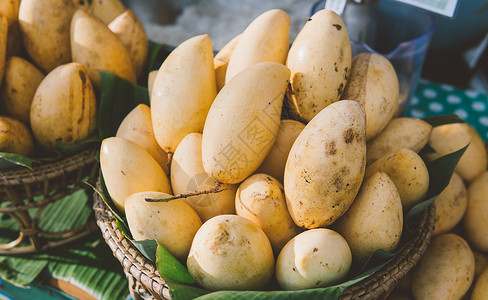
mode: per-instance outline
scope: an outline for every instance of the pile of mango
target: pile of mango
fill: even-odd
[[[77,144],[93,134],[97,126],[96,118],[97,108],[96,92],[100,90],[100,70],[111,72],[134,83],[141,72],[146,59],[148,43],[144,28],[135,14],[131,10],[127,10],[119,0],[97,1],[48,0],[0,0],[0,7],[0,151],[27,156],[39,156],[43,153],[50,153],[56,144]]]

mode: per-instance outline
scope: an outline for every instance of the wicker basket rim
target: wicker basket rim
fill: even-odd
[[[91,147],[89,148],[55,161],[42,163],[33,167],[32,169],[20,166],[0,171],[0,187],[33,182],[41,182],[47,179],[51,179],[60,176],[61,170],[69,172],[90,164],[96,159],[95,154],[99,147]]]
[[[396,286],[401,278],[417,263],[422,255],[426,250],[431,238],[434,225],[435,206],[432,203],[422,214],[418,227],[418,234],[406,244],[399,254],[384,266],[372,275],[346,289],[341,295],[339,299],[376,299],[386,297]],[[134,277],[139,285],[156,299],[171,299],[168,284],[161,278],[157,269],[154,264],[142,255],[125,236],[117,226],[115,218],[111,212],[98,194],[94,192],[94,204],[95,216],[99,227],[106,242],[112,250],[114,255],[121,263],[128,277]]]

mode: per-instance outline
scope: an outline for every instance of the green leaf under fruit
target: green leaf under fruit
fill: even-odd
[[[126,223],[123,219],[118,213],[118,211],[108,193],[103,179],[103,175],[100,170],[99,174],[99,178],[101,187],[101,190],[100,190],[93,186],[89,183],[85,183],[88,185],[98,194],[110,210],[116,220],[116,223],[118,227],[127,238],[132,239],[132,236],[130,232],[129,228]]]
[[[1,152],[0,153],[0,170],[3,170],[11,168],[17,166],[22,166],[27,168],[32,169],[33,167],[34,160],[27,157],[11,153]]]
[[[434,160],[426,164],[429,174],[429,189],[427,195],[428,198],[432,197],[441,193],[449,183],[456,167],[459,161],[469,145],[469,142],[465,147]]]
[[[87,138],[79,143],[73,145],[63,144],[56,144],[55,146],[55,150],[58,154],[59,158],[69,156],[87,149],[94,144],[100,143],[101,141],[99,134],[97,133]]]
[[[134,84],[111,73],[103,71],[99,71],[101,75],[101,98],[98,119],[99,131],[101,139],[114,136],[115,135],[120,124],[130,111],[140,104],[150,105],[148,89]]]
[[[465,123],[465,121],[460,118],[455,114],[450,114],[448,115],[444,115],[427,117],[422,119],[423,120],[428,123],[433,127],[449,124],[456,123]]]
[[[148,259],[155,264],[156,260],[157,252],[158,245],[156,241],[157,240],[140,240],[142,241],[135,240],[131,240],[132,244]]]
[[[164,280],[168,282],[174,282],[190,284],[196,283],[190,275],[187,269],[166,249],[161,245],[159,243],[157,247],[156,264],[159,272]]]

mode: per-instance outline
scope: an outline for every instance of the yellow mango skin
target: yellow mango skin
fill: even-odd
[[[124,205],[126,198],[135,193],[149,191],[160,192],[172,194],[170,183],[168,178],[164,171],[150,154],[145,149],[131,141],[118,137],[112,137],[103,140],[100,152],[100,165],[107,189],[116,207],[123,213],[125,212]]]
[[[1,84],[4,74],[5,70],[6,56],[7,42],[8,26],[8,22],[6,17],[0,14],[0,84]]]
[[[105,24],[107,25],[110,23],[125,11],[125,7],[121,1],[117,0],[95,0],[97,1],[92,1],[88,8],[88,12],[99,19]]]
[[[301,233],[288,242],[283,248],[277,259],[276,266],[276,277],[279,284],[284,290],[298,290],[325,287],[338,283],[346,277],[352,262],[352,258],[350,249],[345,239],[339,234],[332,230],[324,228],[316,228],[318,229],[307,230]]]
[[[148,39],[144,28],[141,22],[132,10],[128,9],[121,14],[111,22],[108,26],[111,31],[114,32],[126,48],[133,64],[136,77],[140,75],[147,58],[148,46]]]
[[[24,0],[20,2],[19,13],[19,22],[25,47],[29,55],[35,63],[43,72],[48,73],[55,68],[60,65],[70,62],[72,59],[70,47],[70,33],[69,28],[72,17],[75,11],[75,7],[72,0]]]
[[[244,31],[238,41],[231,56],[226,70],[225,81],[227,83],[240,72],[253,65],[262,62],[275,62],[283,64],[285,63],[289,47],[289,35],[290,19],[288,14],[282,10],[278,9],[273,9],[265,12],[252,21]]]
[[[1,87],[1,92],[3,103],[3,108],[5,113],[20,120],[26,124],[30,124],[30,112],[31,104],[38,86],[45,77],[43,73],[28,61],[22,58],[12,55],[6,63],[4,81]]]
[[[252,66],[240,73],[224,86],[213,103],[208,114],[203,132],[202,153],[203,166],[206,172],[216,180],[220,182],[232,184],[241,182],[255,171],[263,161],[269,152],[276,138],[279,128],[284,94],[288,83],[289,71],[284,65],[272,62],[264,62]]]
[[[180,143],[173,156],[171,162],[171,182],[172,188],[175,194],[183,194],[196,191],[200,191],[215,188],[217,182],[204,171],[202,160],[202,134],[198,133],[191,133],[184,138]],[[221,184],[220,187],[227,190],[221,192],[183,198],[183,200],[192,207],[204,222],[215,216],[225,214],[235,214],[235,198],[237,185]]]
[[[217,92],[220,91],[225,84],[225,80],[226,74],[227,69],[230,58],[242,34],[239,34],[230,41],[215,55],[214,59],[215,77],[216,75]]]
[[[241,183],[237,191],[235,199],[235,204],[237,215],[247,218],[260,227],[266,234],[270,242],[275,253],[278,254],[286,243],[302,231],[295,224],[289,213],[287,208],[282,184],[276,179],[266,174],[254,174]]]
[[[289,105],[295,118],[307,123],[324,108],[340,99],[350,73],[352,56],[350,42],[345,25],[340,17],[332,11],[323,9],[314,14],[300,31],[293,43],[289,51],[286,64],[291,70],[291,87],[287,94]]]
[[[447,232],[454,228],[461,220],[466,211],[468,200],[467,190],[460,176],[455,173],[454,172],[448,185],[438,196],[434,201],[436,207],[435,214],[435,221],[433,235],[434,236]]]
[[[446,233],[441,235],[434,237],[425,253],[417,265],[412,271],[412,294],[416,300],[460,300],[470,287],[473,280],[475,267],[473,254],[468,244],[464,239],[457,235],[452,233]]]
[[[148,73],[148,88],[149,96],[153,95],[152,94],[152,90],[154,85],[154,82],[158,72],[158,70],[153,70]]]
[[[464,216],[463,223],[465,231],[465,235],[470,244],[481,251],[488,252],[488,171],[484,171],[474,179],[468,188],[468,205]]]
[[[210,107],[216,96],[216,87],[212,46],[209,36],[205,34],[190,38],[173,50],[160,67],[153,85],[151,97],[151,110],[154,133],[159,144],[166,152],[174,153],[181,140],[189,133],[201,133]]]
[[[34,140],[30,131],[28,127],[23,123],[13,118],[0,116],[0,152],[12,153],[24,156],[29,156],[33,154],[34,146]]]
[[[267,156],[256,172],[257,173],[261,173],[268,174],[279,180],[282,183],[284,179],[284,172],[287,158],[294,142],[301,132],[306,127],[303,123],[293,120],[281,120],[279,129],[276,140]]]
[[[379,159],[388,153],[404,148],[418,153],[428,142],[430,134],[432,130],[432,126],[428,123],[420,119],[412,118],[393,118],[383,131],[378,134],[371,140],[367,144],[367,165]]]
[[[389,61],[384,57],[380,55],[372,53],[361,53],[354,57],[352,61],[350,76],[344,91],[340,99],[348,99],[358,101],[365,107],[366,115],[366,139],[370,140],[383,130],[393,117],[395,113],[398,109],[399,87],[398,79],[395,70]]]
[[[364,263],[375,250],[381,249],[391,253],[397,246],[401,237],[403,226],[403,211],[400,196],[393,182],[386,173],[380,171],[365,180],[358,195],[351,206],[347,211],[334,225],[334,229],[345,238],[350,247],[355,263],[360,264]]]
[[[20,55],[20,53],[23,49],[23,42],[20,29],[18,16],[19,14],[20,0],[0,0],[0,12],[7,18],[8,24],[7,46],[6,51],[6,56],[7,58],[14,55]]]
[[[484,270],[484,269],[488,267],[488,253],[481,252],[475,249],[472,249],[473,251],[474,256],[475,260],[475,275],[474,279],[476,280],[481,274]]]
[[[131,59],[126,48],[120,40],[108,27],[95,17],[79,9],[74,13],[71,23],[71,49],[73,61],[83,64],[87,69],[91,81],[96,88],[100,88],[101,84],[101,79],[98,70],[108,71],[133,83],[137,82]]]
[[[145,198],[162,198],[171,197],[171,195],[166,193],[149,191],[132,194],[126,199],[125,203],[127,222],[130,230],[135,240],[139,240],[154,239],[177,258],[183,261],[187,258],[194,236],[202,224],[200,219],[190,206],[180,199],[177,199],[166,202],[147,202]]]
[[[96,100],[94,91],[86,70],[84,66],[78,63],[69,63],[60,66],[53,70],[42,80],[37,89],[31,104],[30,115],[31,126],[35,137],[41,146],[47,150],[52,150],[56,143],[75,144],[90,136],[96,128]]]
[[[474,287],[471,296],[471,300],[484,300],[488,299],[488,267],[486,267],[477,280],[474,285]]]
[[[428,191],[429,181],[429,174],[426,166],[421,157],[416,153],[409,149],[401,149],[384,156],[367,167],[365,175],[365,179],[379,171],[385,171],[395,184],[402,200],[404,211],[407,211],[416,204],[421,201]]]
[[[428,159],[432,160],[458,150],[464,147],[469,143],[470,144],[458,163],[455,170],[463,179],[465,181],[469,183],[487,168],[487,156],[485,152],[485,148],[481,138],[475,129],[466,123],[456,123],[434,127],[429,139],[429,145],[437,152],[427,155]]]
[[[310,229],[330,225],[344,213],[352,203],[358,192],[362,182],[366,164],[365,115],[364,109],[361,104],[351,100],[343,100],[330,105],[319,113],[302,131],[291,148],[285,168],[284,181],[285,194],[288,208],[293,219],[298,226]]]
[[[187,261],[188,271],[198,284],[209,290],[257,290],[266,286],[272,277],[274,270],[275,261],[270,243],[264,232],[256,225],[245,218],[234,215],[221,215],[213,218],[204,223],[195,236]]]
[[[167,174],[169,174],[168,163],[168,156],[166,152],[161,149],[154,136],[152,125],[150,108],[144,104],[140,104],[131,111],[124,119],[117,130],[116,137],[122,137],[135,143],[142,147],[154,158],[165,172]]]

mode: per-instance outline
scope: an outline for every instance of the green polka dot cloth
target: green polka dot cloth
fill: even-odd
[[[405,112],[405,116],[419,118],[430,116],[449,114],[455,114],[475,128],[485,142],[488,140],[488,95],[475,91],[465,90],[461,90],[449,85],[435,83],[425,80],[420,80],[416,90]]]

